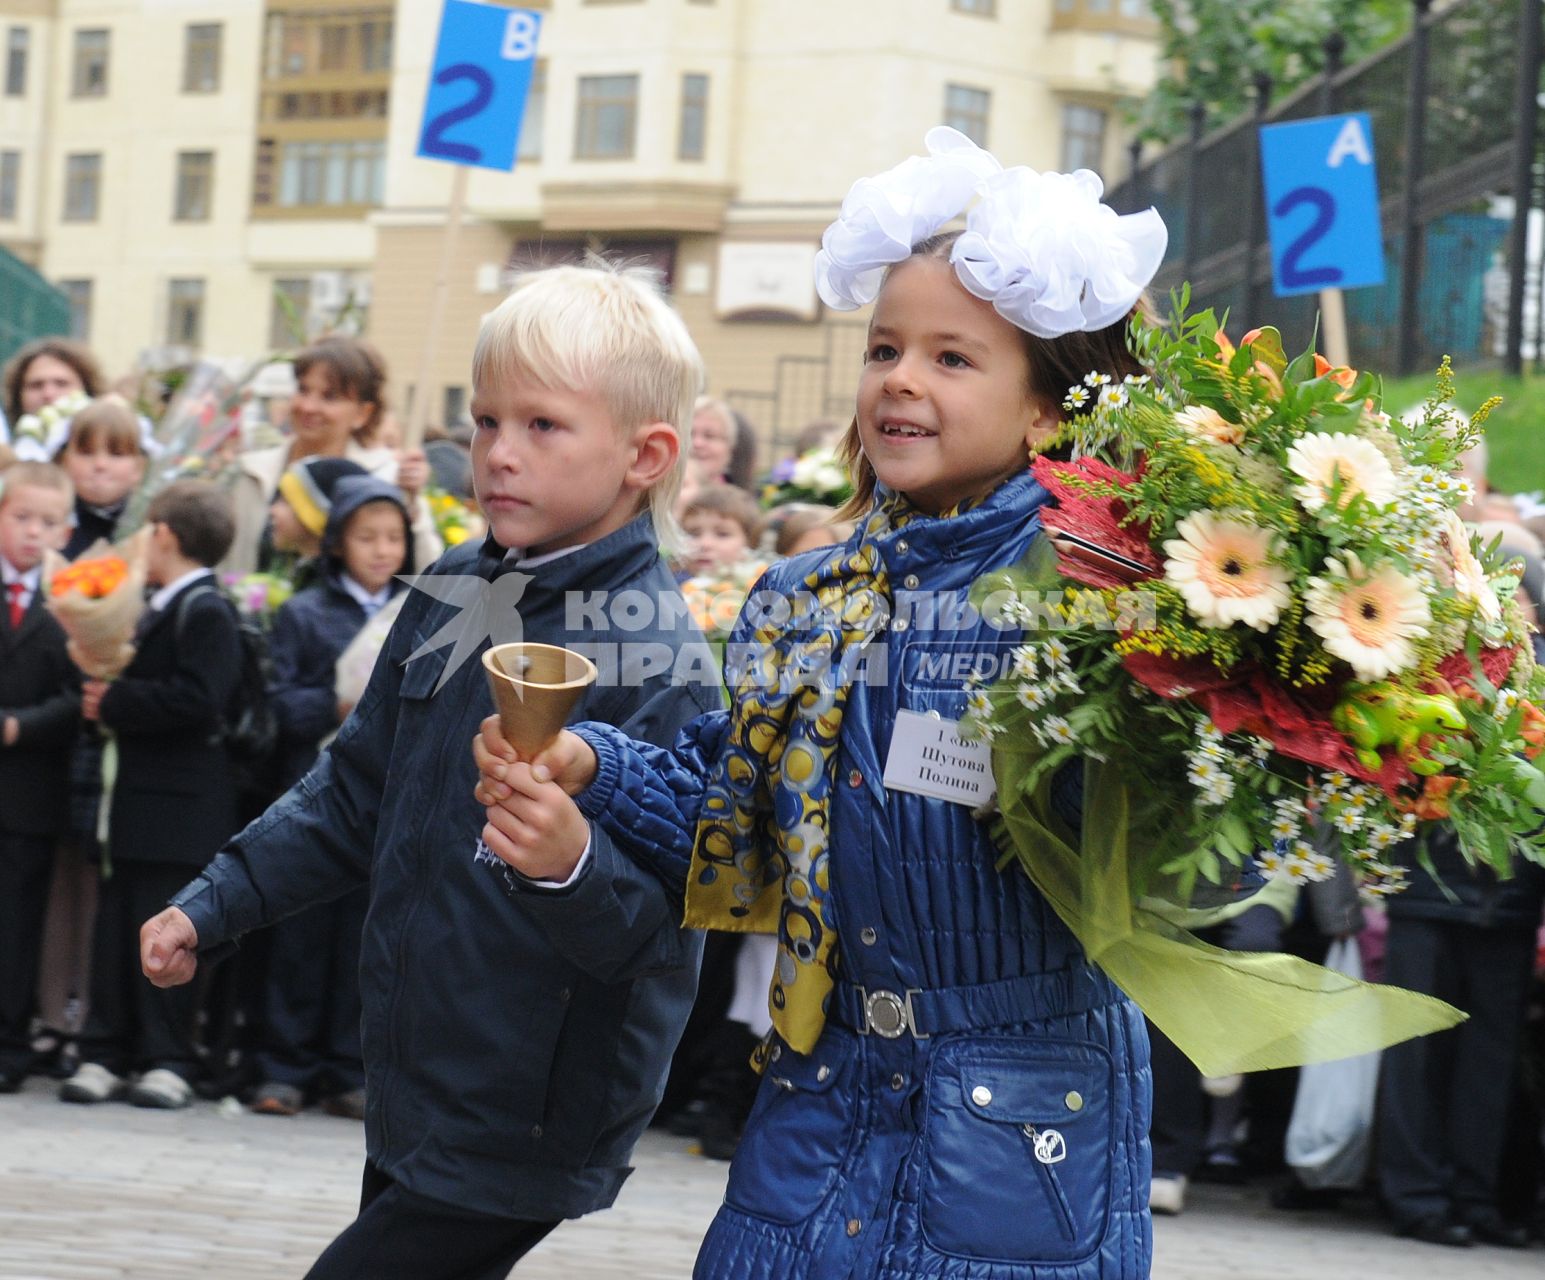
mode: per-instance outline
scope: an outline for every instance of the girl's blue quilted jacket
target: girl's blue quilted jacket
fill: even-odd
[[[1000,657],[1021,638],[951,616],[976,577],[1019,560],[1035,533],[1044,492],[1028,475],[1005,483],[985,503],[960,517],[916,520],[881,543],[895,604],[889,631],[880,635],[888,677],[853,688],[844,714],[829,849],[841,960],[825,1031],[808,1057],[776,1042],[717,1216],[702,1247],[695,1275],[720,1280],[950,1277],[954,1280],[1140,1280],[1151,1262],[1148,1046],[1142,1016],[1084,957],[1079,945],[1020,872],[998,870],[991,840],[965,806],[882,787],[885,760],[899,708],[957,719],[964,713],[963,671]],[[580,730],[597,751],[599,775],[578,802],[618,845],[682,893],[704,781],[726,730],[727,716],[716,712],[689,724],[672,749],[649,748],[599,724]],[[791,591],[815,560],[805,557],[771,568],[759,589]]]

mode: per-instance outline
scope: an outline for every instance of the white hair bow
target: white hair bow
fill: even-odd
[[[824,303],[846,311],[875,301],[886,268],[908,257],[914,246],[936,233],[980,194],[981,199],[967,217],[967,228],[952,247],[950,259],[963,286],[1020,328],[1043,338],[1107,327],[1125,317],[1156,273],[1167,248],[1167,228],[1154,208],[1123,217],[1101,201],[1104,186],[1094,172],[1041,173],[1022,167],[1005,171],[994,157],[951,128],[936,127],[926,137],[929,156],[911,158],[887,172],[857,181],[844,201],[839,219],[826,230],[815,264],[816,286]]]
[[[857,180],[844,200],[838,219],[827,228],[815,261],[816,288],[824,303],[836,310],[852,310],[875,301],[886,267],[909,257],[914,246],[930,237],[966,208],[982,180],[1001,172],[1001,163],[954,128],[936,126],[925,137],[928,156],[914,156],[882,174]]]
[[[984,184],[980,203],[969,213],[966,232],[954,244],[950,258],[964,287],[1019,327],[1041,338],[1053,338],[1071,332],[1100,330],[1124,318],[1158,270],[1167,246],[1167,230],[1161,216],[1152,208],[1124,217],[1100,201],[1104,186],[1096,174],[1084,168],[1072,174],[1042,173],[1019,166],[993,176]]]

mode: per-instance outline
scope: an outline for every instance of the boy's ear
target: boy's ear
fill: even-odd
[[[625,480],[628,486],[640,492],[647,492],[665,479],[676,466],[681,450],[680,436],[676,428],[664,421],[645,424],[636,430],[632,439],[633,460],[626,474]]]

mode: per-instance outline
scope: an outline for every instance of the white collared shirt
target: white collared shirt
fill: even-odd
[[[363,608],[368,622],[391,600],[392,591],[390,582],[374,593],[369,591],[349,574],[345,573],[339,575],[341,584],[345,592]]]
[[[513,548],[506,551],[503,563],[528,570],[573,554],[590,544],[582,543],[533,556],[526,555],[521,549]]]
[[[200,567],[186,573],[168,584],[158,589],[151,597],[147,606],[153,611],[163,610],[172,599],[184,588],[203,576],[214,577],[213,570],[206,567]]]
[[[20,606],[23,611],[28,609],[41,584],[41,565],[25,572],[18,570],[5,557],[0,557],[0,583],[3,583],[4,591],[0,598],[0,603],[8,607],[11,599],[10,587],[13,582],[21,582],[24,588],[20,595]]]

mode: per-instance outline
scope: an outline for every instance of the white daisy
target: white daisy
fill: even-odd
[[[1016,700],[1023,706],[1033,711],[1042,709],[1052,700],[1048,691],[1042,686],[1031,683],[1020,683],[1016,691]]]
[[[1111,376],[1105,373],[1097,372],[1088,372],[1083,380],[1086,385],[1092,388],[1104,387],[1112,382]]]
[[[1363,818],[1360,812],[1354,807],[1344,807],[1339,810],[1331,820],[1333,825],[1342,833],[1350,834],[1356,831],[1363,823]]]
[[[1074,386],[1069,388],[1068,392],[1064,399],[1062,407],[1067,411],[1075,412],[1087,405],[1090,399],[1090,392],[1085,386]]]
[[[1024,644],[1016,647],[1011,651],[1014,675],[1022,679],[1034,679],[1038,673],[1038,662],[1036,646],[1031,644]]]
[[[967,707],[969,714],[984,719],[990,717],[993,711],[991,700],[984,691],[973,691],[967,695]]]
[[[1327,854],[1320,852],[1314,852],[1307,859],[1309,879],[1315,882],[1322,882],[1330,880],[1335,874],[1335,860]]]
[[[1044,641],[1040,646],[1041,654],[1050,666],[1060,666],[1068,660],[1069,652],[1067,645],[1057,637],[1053,637]]]
[[[1047,716],[1041,727],[1047,739],[1059,744],[1070,744],[1076,741],[1076,737],[1067,719],[1059,715]]]

